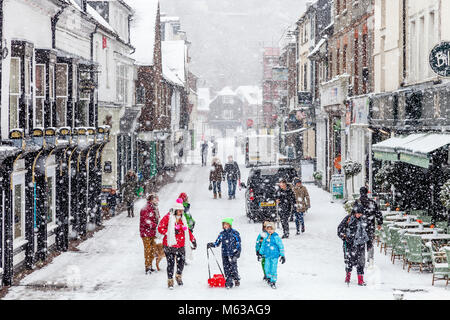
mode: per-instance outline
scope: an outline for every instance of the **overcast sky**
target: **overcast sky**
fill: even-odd
[[[199,82],[199,86],[210,86],[219,89],[227,84],[234,88],[240,85],[260,85],[262,76],[262,54],[261,49],[265,46],[276,46],[283,32],[299,18],[305,7],[306,0],[161,0],[161,12],[171,16],[180,16],[182,28],[187,34],[188,40],[192,42],[190,53],[192,60],[190,69],[206,83]]]

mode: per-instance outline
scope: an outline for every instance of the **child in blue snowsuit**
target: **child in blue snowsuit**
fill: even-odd
[[[207,248],[217,247],[222,243],[222,258],[226,281],[225,285],[227,289],[233,288],[233,280],[236,287],[240,286],[240,278],[238,272],[237,264],[237,260],[240,256],[241,250],[241,240],[239,232],[232,228],[233,218],[226,218],[222,220],[223,231],[219,235],[215,243],[211,242],[207,244]]]
[[[278,259],[280,258],[281,263],[284,264],[286,259],[285,258],[284,246],[280,237],[275,231],[275,223],[269,221],[266,225],[266,231],[268,232],[268,236],[264,239],[259,252],[265,259],[265,265],[264,267],[267,278],[269,279],[268,284],[274,289],[276,289],[277,273],[277,269]]]
[[[265,259],[259,252],[261,248],[262,244],[264,240],[269,234],[266,230],[266,226],[269,221],[264,221],[262,229],[262,231],[258,236],[256,242],[255,248],[258,261],[261,261],[262,271],[263,269],[264,276],[263,280],[266,281],[268,281],[268,279],[266,275],[265,266]]]

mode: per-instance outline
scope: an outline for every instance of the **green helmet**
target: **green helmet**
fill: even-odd
[[[222,221],[222,223],[228,223],[231,227],[234,219],[232,218],[231,218],[224,218]]]

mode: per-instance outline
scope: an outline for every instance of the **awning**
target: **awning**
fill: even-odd
[[[434,151],[450,144],[450,134],[431,133],[427,134],[421,133],[423,134],[412,134],[405,137],[394,137],[381,142],[372,146],[372,150],[374,151],[374,157],[379,160],[400,161],[425,168],[428,168],[431,162],[430,157],[430,153]]]
[[[311,128],[301,128],[299,129],[298,129],[290,131],[281,132],[282,135],[284,135],[298,133],[305,131]]]
[[[124,115],[121,117],[120,122],[120,132],[125,133],[129,133],[134,131],[136,125],[136,121],[140,114],[141,110],[136,108],[134,108],[126,107],[125,110]]]

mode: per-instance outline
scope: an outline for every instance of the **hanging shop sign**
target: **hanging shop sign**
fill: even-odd
[[[431,69],[437,74],[444,77],[450,77],[450,42],[442,42],[435,46],[432,50],[429,56],[429,61]]]
[[[331,176],[330,185],[330,189],[332,197],[332,200],[336,200],[343,199],[344,193],[344,178],[345,178],[343,174],[337,174]]]
[[[273,67],[272,70],[272,80],[277,81],[288,81],[289,75],[289,71],[287,67]]]
[[[368,97],[363,97],[359,98],[356,98],[351,100],[351,110],[352,116],[351,123],[356,124],[368,124],[369,105],[369,101],[370,102]]]
[[[97,88],[97,86],[96,82],[92,79],[81,79],[79,83],[79,89],[82,91],[91,91]]]

